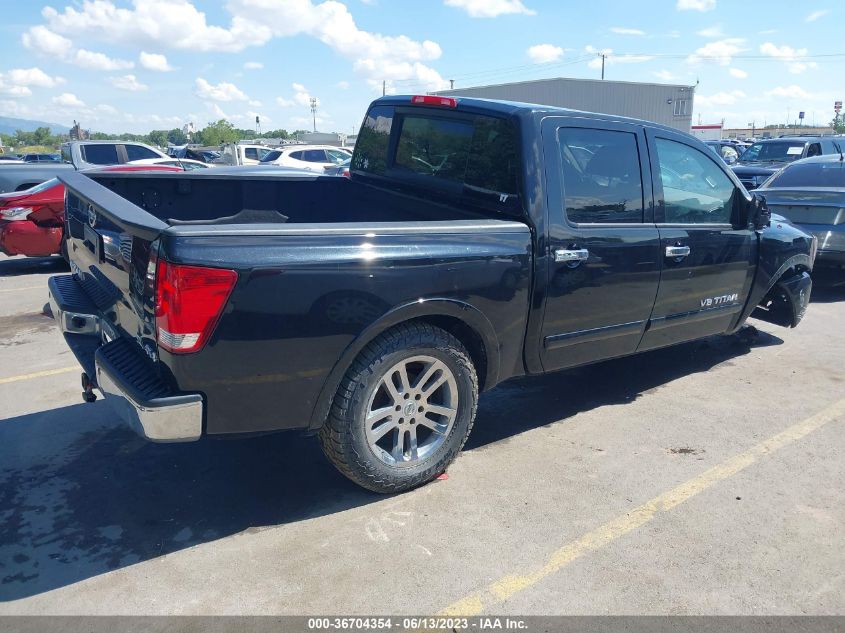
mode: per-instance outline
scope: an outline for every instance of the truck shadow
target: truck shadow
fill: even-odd
[[[331,514],[374,502],[384,498],[362,490],[338,474],[323,457],[315,439],[288,433],[238,440],[205,440],[184,445],[150,444],[137,437],[115,418],[105,401],[92,404],[80,404],[8,419],[0,427],[0,601],[8,601],[38,594],[140,562],[238,533]],[[762,332],[751,345],[737,337],[719,337],[538,378],[513,380],[496,388],[482,398],[477,424],[465,450],[475,450],[592,408],[631,401],[682,376],[700,372],[748,353],[753,346],[777,345],[783,341]]]
[[[736,358],[749,353],[752,348],[783,344],[784,340],[759,330],[753,341],[738,335],[714,337],[574,369],[533,377],[517,378],[497,386],[480,400],[476,423],[464,450],[478,449],[537,427],[548,425],[598,407],[630,403],[643,395],[657,390],[679,378],[708,370],[717,365],[730,364]]]
[[[48,257],[23,257],[5,258],[0,261],[0,277],[4,277],[35,274],[46,274],[51,273],[56,274],[69,271],[69,267],[67,263],[62,257],[56,256],[50,256]]]

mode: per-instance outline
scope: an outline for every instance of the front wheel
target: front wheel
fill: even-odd
[[[428,482],[443,472],[455,458],[469,435],[475,416],[478,394],[477,376],[467,351],[455,337],[442,329],[423,323],[414,323],[396,327],[381,335],[367,346],[353,363],[340,385],[327,421],[320,431],[320,441],[326,455],[341,473],[365,488],[382,493],[402,492]]]

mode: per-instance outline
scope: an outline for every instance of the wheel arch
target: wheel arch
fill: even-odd
[[[480,392],[497,384],[500,369],[499,344],[494,328],[485,315],[472,305],[456,299],[419,299],[392,309],[366,328],[346,348],[323,383],[308,426],[308,430],[316,430],[324,423],[339,385],[355,358],[373,340],[386,331],[398,325],[413,322],[425,322],[449,332],[459,340],[466,348],[477,371]]]

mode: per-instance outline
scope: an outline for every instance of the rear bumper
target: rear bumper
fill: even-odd
[[[117,413],[145,439],[160,442],[177,442],[198,440],[202,434],[203,402],[200,394],[170,394],[150,384],[146,381],[131,380],[127,374],[137,362],[130,347],[131,342],[122,339],[111,342],[99,348],[94,356],[96,384]],[[121,364],[131,366],[121,368]]]
[[[0,251],[9,256],[19,255],[30,256],[46,256],[60,253],[61,242],[63,229],[59,227],[43,227],[27,220],[8,222],[0,220]]]
[[[48,284],[51,308],[55,319],[70,348],[90,378],[101,391],[116,413],[140,435],[148,440],[160,442],[196,441],[202,434],[204,410],[203,398],[200,394],[175,392],[161,379],[153,362],[145,356],[134,342],[124,337],[119,337],[109,342],[102,342],[102,316],[72,275],[50,277]]]

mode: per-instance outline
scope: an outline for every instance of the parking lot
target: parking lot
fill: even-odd
[[[548,376],[507,382],[483,396],[474,430],[465,449],[444,479],[407,494],[385,497],[363,491],[337,473],[322,456],[316,439],[292,434],[169,445],[145,443],[115,417],[105,402],[82,403],[77,364],[45,310],[47,277],[65,271],[61,259],[4,258],[0,260],[0,566],[0,614],[395,614],[399,613],[628,614],[836,614],[845,611],[845,277],[818,280],[806,319],[795,331],[760,323],[757,338],[718,337]]]

